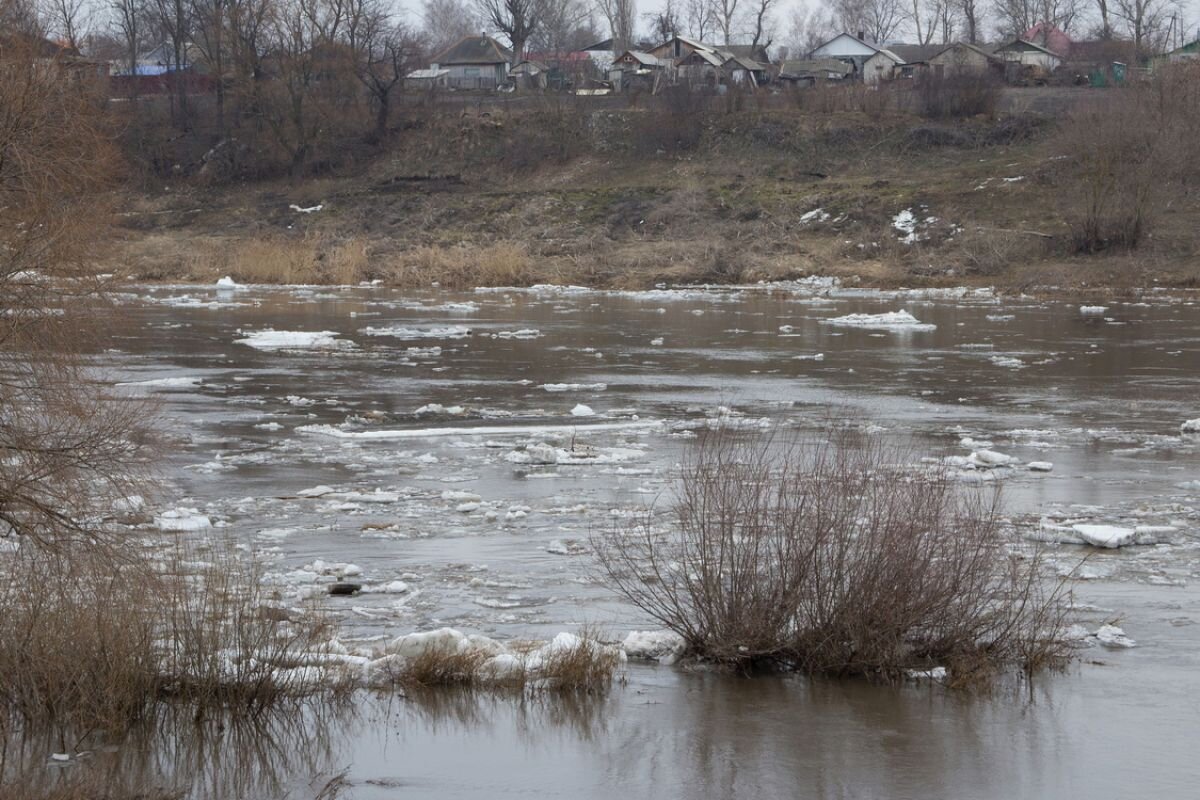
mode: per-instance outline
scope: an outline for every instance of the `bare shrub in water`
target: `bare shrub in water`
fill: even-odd
[[[769,660],[806,672],[896,678],[909,668],[945,665],[958,682],[968,682],[1008,667],[1037,668],[1059,662],[1068,653],[1062,642],[1063,609],[1055,592],[1043,593],[1034,562],[1018,560],[1005,550],[996,493],[965,492],[940,469],[913,470],[902,453],[872,439],[849,441],[852,434],[831,430],[816,443],[738,440],[721,434],[706,435],[687,462],[667,529],[648,518],[636,526],[596,537],[597,556],[616,589],[642,610],[685,638],[695,656],[745,666]]]

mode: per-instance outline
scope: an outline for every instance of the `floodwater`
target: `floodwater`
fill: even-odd
[[[962,469],[964,482],[1003,480],[1015,541],[1048,525],[1084,523],[1153,527],[1157,542],[1106,552],[1071,544],[1049,545],[1052,568],[1073,574],[1079,623],[1091,630],[1114,619],[1137,644],[1133,649],[1088,648],[1069,673],[978,697],[926,685],[888,687],[787,678],[741,679],[668,667],[631,665],[609,698],[569,703],[490,698],[373,701],[300,737],[285,731],[279,753],[319,752],[302,767],[244,766],[260,796],[304,791],[313,775],[344,771],[351,798],[610,797],[615,793],[672,798],[785,797],[842,798],[1197,797],[1200,770],[1200,437],[1181,433],[1182,422],[1200,417],[1200,298],[1159,293],[1097,309],[1074,302],[998,299],[985,292],[865,292],[813,282],[760,288],[612,293],[568,290],[404,293],[383,289],[155,287],[123,297],[114,344],[98,360],[129,391],[157,396],[169,441],[169,510],[214,524],[194,536],[230,536],[262,553],[284,600],[316,596],[340,572],[381,591],[324,600],[354,642],[447,625],[500,638],[546,637],[591,621],[615,635],[656,626],[602,586],[589,555],[588,536],[669,502],[675,467],[702,428],[731,428],[750,436],[815,426],[832,413],[876,436],[899,438],[935,458],[989,450],[1017,459],[1004,469]],[[883,329],[829,323],[838,317],[904,311],[919,321]],[[261,334],[265,331],[330,333],[314,338]]]

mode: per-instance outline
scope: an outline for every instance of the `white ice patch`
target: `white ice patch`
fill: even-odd
[[[242,286],[234,281],[231,276],[226,276],[219,279],[216,283],[217,289],[227,289],[225,290],[242,288]]]
[[[1188,434],[1200,434],[1200,418],[1188,420],[1181,424],[1181,433]]]
[[[579,417],[590,417],[595,415],[595,411],[589,406],[582,404],[577,404],[571,411],[572,416]]]
[[[433,338],[444,339],[458,339],[465,338],[471,335],[471,329],[463,326],[438,326],[426,328],[417,328],[401,326],[391,326],[387,327],[370,327],[362,328],[359,332],[365,335],[377,337],[390,337],[405,340],[412,340]]]
[[[552,384],[543,384],[538,387],[548,392],[589,391],[603,391],[607,389],[607,384],[603,383],[554,383]]]
[[[901,234],[900,241],[907,244],[913,244],[920,240],[920,236],[917,230],[919,222],[911,209],[905,209],[896,214],[893,218],[892,223],[893,228]]]
[[[1127,636],[1122,628],[1112,625],[1103,625],[1093,635],[1098,642],[1106,647],[1117,649],[1128,648],[1136,647],[1136,642]]]
[[[208,516],[201,514],[197,509],[181,507],[161,513],[157,516],[155,522],[160,530],[174,532],[193,532],[212,528],[212,523]]]
[[[386,441],[454,436],[493,436],[514,435],[531,436],[557,434],[570,434],[574,432],[633,430],[648,430],[661,427],[661,423],[656,421],[630,421],[572,425],[549,425],[458,427],[388,430],[349,431],[330,425],[317,425],[301,426],[294,429],[299,433],[328,436],[341,439]]]
[[[1103,315],[1109,308],[1105,306],[1098,306],[1080,305],[1079,310],[1080,314],[1086,316],[1094,316]]]
[[[848,327],[854,327],[885,330],[924,331],[931,331],[936,329],[936,324],[922,323],[910,313],[904,310],[893,312],[888,312],[877,314],[863,314],[859,313],[823,320],[824,324]]]
[[[687,650],[686,640],[676,632],[665,630],[656,631],[632,631],[623,641],[622,648],[629,659],[652,660],[664,664],[674,664]]]
[[[1096,547],[1114,549],[1134,543],[1137,535],[1136,529],[1104,525],[1077,524],[1072,526],[1077,535],[1086,543]]]
[[[123,386],[166,389],[171,388],[190,388],[198,386],[202,383],[202,377],[174,377],[132,382],[126,382],[115,384],[118,386]]]
[[[243,337],[234,342],[265,351],[351,349],[355,347],[353,342],[337,338],[338,334],[332,331],[281,331],[268,329],[259,331],[248,332],[239,330]]]
[[[314,206],[306,207],[302,207],[296,204],[290,204],[289,208],[296,213],[309,214],[315,213],[321,211],[323,208],[323,204],[318,204]]]
[[[520,329],[511,331],[498,331],[491,334],[492,338],[507,339],[534,339],[542,336],[540,330],[534,329]]]

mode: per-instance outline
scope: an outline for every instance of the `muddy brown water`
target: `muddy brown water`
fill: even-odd
[[[476,697],[467,702],[364,701],[353,715],[320,728],[319,745],[281,734],[282,750],[316,756],[277,774],[265,760],[248,772],[261,778],[251,794],[303,796],[312,774],[345,770],[351,797],[803,797],[832,798],[1197,797],[1200,780],[1200,437],[1181,435],[1181,422],[1200,417],[1200,298],[1155,293],[1083,312],[1078,302],[997,299],[981,293],[877,293],[798,285],[771,289],[625,293],[573,292],[402,293],[383,289],[157,287],[124,297],[114,347],[97,357],[111,377],[162,399],[172,507],[195,508],[218,527],[197,535],[232,535],[263,553],[282,594],[298,598],[312,591],[313,561],[355,564],[369,586],[402,580],[406,591],[327,600],[353,641],[446,625],[503,638],[548,635],[593,621],[615,634],[656,627],[600,584],[587,552],[588,534],[668,500],[675,466],[702,427],[735,427],[751,435],[811,425],[833,412],[879,436],[903,438],[937,456],[991,448],[1022,462],[1002,475],[1015,538],[1036,529],[1040,520],[1170,528],[1159,544],[1098,553],[1073,545],[1049,546],[1055,569],[1074,573],[1080,623],[1090,630],[1115,619],[1139,645],[1132,649],[1088,648],[1069,673],[970,697],[921,684],[893,687],[788,678],[747,679],[635,664],[609,697],[576,705]],[[266,351],[236,341],[263,329],[334,332],[347,344],[339,349]],[[934,329],[871,329],[828,324],[836,317],[904,310]],[[578,463],[527,463],[525,446],[546,444],[581,455]],[[962,474],[965,481],[995,479],[987,470]],[[1033,461],[1054,462],[1051,472],[1029,471]]]

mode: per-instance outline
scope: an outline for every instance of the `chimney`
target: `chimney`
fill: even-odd
[[[865,33],[862,29],[857,32],[857,38],[861,41],[866,41],[865,37]]]

